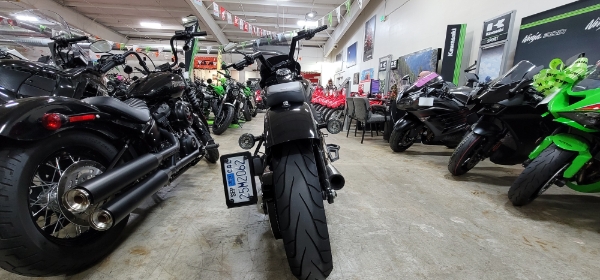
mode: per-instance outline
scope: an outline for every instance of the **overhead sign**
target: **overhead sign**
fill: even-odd
[[[600,52],[598,52],[598,46],[600,46],[600,4],[596,1],[577,1],[563,6],[537,14],[523,18],[521,24],[514,61],[516,63],[522,60],[528,60],[537,65],[547,65],[553,58],[560,58],[565,60],[579,53],[584,53],[592,63],[600,60]],[[591,2],[597,2],[591,6]]]
[[[509,13],[484,22],[483,32],[482,37],[481,45],[485,45],[490,44],[501,41],[506,40],[511,27],[512,17],[515,13]]]
[[[217,57],[196,56],[194,59],[194,69],[212,70],[216,70],[217,68]]]
[[[466,24],[458,24],[456,25],[448,25],[446,35],[446,40],[443,54],[442,69],[441,71],[442,77],[448,80],[452,79],[452,82],[456,85],[458,85],[459,81],[463,56],[466,32]]]

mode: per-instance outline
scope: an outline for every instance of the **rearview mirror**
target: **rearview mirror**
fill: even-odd
[[[405,80],[410,81],[410,76],[408,75],[406,75],[402,77],[402,80]]]
[[[227,52],[228,52],[235,49],[237,45],[237,44],[231,42],[229,43],[224,47],[224,51]]]
[[[197,17],[193,15],[189,15],[191,16],[184,17],[182,20],[182,25],[185,27],[190,27],[196,25],[198,21]]]
[[[104,53],[108,52],[112,50],[112,46],[109,42],[104,40],[100,40],[90,44],[90,50],[95,53]]]

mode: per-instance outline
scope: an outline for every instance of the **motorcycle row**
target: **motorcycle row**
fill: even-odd
[[[578,192],[591,193],[600,192],[600,65],[588,65],[588,61],[584,54],[579,54],[564,62],[558,58],[552,61],[548,70],[523,60],[500,77],[487,83],[478,83],[478,77],[470,72],[472,67],[466,70],[467,86],[456,87],[435,73],[431,73],[404,87],[398,94],[397,100],[391,100],[391,114],[393,121],[393,130],[390,137],[389,146],[395,152],[402,152],[419,142],[428,145],[443,145],[455,149],[449,160],[448,169],[452,175],[459,176],[468,172],[480,162],[487,159],[496,164],[503,165],[523,164],[525,168],[509,189],[508,197],[514,206],[522,206],[531,202],[553,185],[566,186]],[[408,75],[402,79],[410,83]]]
[[[224,51],[243,55],[242,61],[223,66],[221,74],[224,78],[219,85],[191,82],[184,77],[184,68],[174,55],[174,63],[167,63],[150,70],[140,54],[134,51],[111,55],[112,45],[105,41],[92,42],[88,47],[95,52],[106,53],[94,64],[79,43],[90,40],[84,36],[75,36],[67,30],[52,38],[50,62],[44,63],[19,59],[4,52],[0,60],[0,192],[0,204],[0,267],[10,272],[27,276],[46,276],[77,273],[96,263],[112,251],[124,230],[130,215],[143,201],[205,158],[211,164],[220,160],[226,205],[230,208],[248,205],[260,205],[259,209],[269,217],[272,233],[276,239],[282,239],[292,273],[300,279],[325,279],[333,268],[324,202],[332,203],[345,182],[343,177],[332,164],[338,157],[339,146],[325,143],[322,128],[337,134],[341,129],[341,121],[322,122],[310,104],[313,88],[300,74],[300,66],[294,55],[297,41],[310,39],[328,27],[322,27],[300,31],[292,38],[289,54],[265,58],[260,51],[250,55],[240,52],[235,44],[226,45]],[[219,156],[219,146],[211,137],[207,116],[214,114],[213,132],[220,135],[232,124],[241,124],[255,117],[258,109],[266,109],[264,131],[257,135],[245,134],[238,139],[241,148],[250,149],[256,146],[256,151]],[[260,60],[260,84],[241,84],[230,77],[228,69],[241,70]],[[183,40],[188,49],[195,37],[205,36],[207,32],[196,32],[193,27],[185,25],[185,30],[175,32],[170,40],[171,52],[176,53],[174,41]],[[136,57],[142,77],[127,78],[108,72],[120,66],[129,77],[134,68],[126,65],[126,57]],[[261,187],[257,188],[254,177],[260,178]],[[191,16],[188,23],[198,20]]]

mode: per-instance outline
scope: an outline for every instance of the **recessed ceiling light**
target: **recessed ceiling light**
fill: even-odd
[[[140,22],[140,24],[142,27],[153,28],[161,28],[162,26],[162,24],[157,22]]]
[[[38,18],[31,16],[19,15],[15,17],[17,18],[16,19],[24,21],[35,22],[39,21],[38,20]]]

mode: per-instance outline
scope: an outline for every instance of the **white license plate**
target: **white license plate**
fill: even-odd
[[[419,100],[419,106],[433,106],[434,100],[434,98],[428,97],[420,97]]]
[[[223,180],[226,202],[228,208],[238,207],[243,206],[256,204],[258,200],[254,178],[254,174],[252,156],[250,152],[243,152],[245,153],[240,153],[224,155],[220,158]]]

